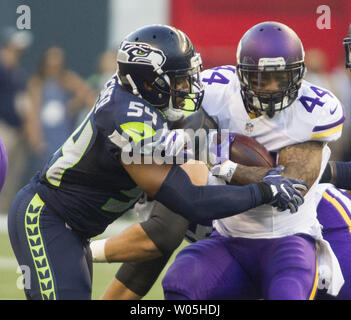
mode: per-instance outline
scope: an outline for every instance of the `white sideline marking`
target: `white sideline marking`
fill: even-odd
[[[0,233],[7,233],[7,215],[3,214],[0,214]]]
[[[0,269],[17,269],[18,265],[17,260],[15,258],[9,257],[0,256]]]

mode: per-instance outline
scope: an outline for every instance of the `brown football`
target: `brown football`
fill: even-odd
[[[275,167],[276,165],[274,159],[265,147],[252,138],[241,134],[236,133],[235,137],[230,146],[230,160],[239,164],[248,166],[269,167]]]

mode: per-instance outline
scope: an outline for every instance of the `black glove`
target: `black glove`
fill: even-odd
[[[307,185],[303,182],[299,180],[292,179],[281,176],[280,173],[284,170],[284,166],[280,165],[268,171],[267,172],[263,180],[263,182],[269,186],[271,190],[272,194],[272,199],[270,203],[273,207],[275,207],[280,211],[284,211],[290,209],[290,213],[297,213],[298,207],[304,203],[304,199],[303,196],[298,189],[307,190]]]

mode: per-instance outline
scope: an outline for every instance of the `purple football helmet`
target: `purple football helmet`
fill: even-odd
[[[347,67],[350,71],[351,69],[351,24],[349,27],[349,31],[347,37],[343,40],[343,44],[345,49],[346,59],[346,69]]]
[[[254,26],[246,32],[240,41],[237,50],[237,67],[238,75],[241,85],[242,94],[247,108],[257,115],[265,114],[272,118],[277,110],[279,111],[291,105],[297,97],[305,71],[304,58],[304,50],[301,41],[294,31],[282,23],[274,22],[264,22]]]
[[[1,139],[0,140],[0,192],[2,189],[3,185],[4,185],[8,167],[8,162],[7,153],[4,145]]]

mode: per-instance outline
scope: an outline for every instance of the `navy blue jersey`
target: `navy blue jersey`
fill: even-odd
[[[118,84],[118,80],[115,75],[104,87],[94,107],[81,124],[55,153],[40,173],[32,179],[32,183],[35,189],[46,204],[54,210],[75,230],[86,237],[91,237],[103,232],[108,225],[133,206],[143,193],[128,174],[121,164],[122,157],[151,154],[157,144],[161,143],[164,134],[168,129],[167,121],[161,111],[134,95],[128,92]]]

